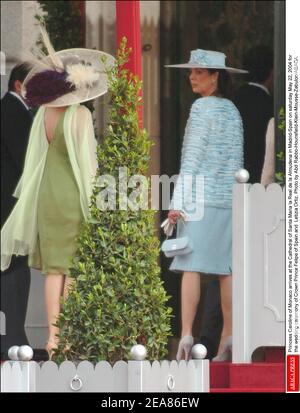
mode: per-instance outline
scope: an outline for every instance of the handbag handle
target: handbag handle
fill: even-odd
[[[161,226],[163,229],[167,240],[173,233],[175,225],[176,227],[176,222],[175,224],[171,224],[169,220],[169,218],[167,218],[161,225]],[[185,221],[187,220],[187,215],[181,211],[179,219],[182,219],[183,223],[186,225]]]

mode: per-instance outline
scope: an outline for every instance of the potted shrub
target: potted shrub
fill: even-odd
[[[130,53],[124,37],[117,54],[116,65],[108,71],[108,76],[110,95],[110,106],[108,124],[103,142],[98,148],[98,171],[90,206],[91,220],[84,224],[78,240],[78,250],[71,269],[71,275],[74,281],[57,322],[60,331],[59,346],[53,359],[58,362],[65,360],[88,360],[92,362],[126,360],[130,357],[130,351],[133,345],[142,344],[146,346],[149,360],[160,360],[166,355],[170,325],[171,309],[167,307],[167,296],[162,283],[158,261],[160,244],[155,234],[154,220],[156,211],[149,209],[119,209],[126,197],[117,187],[116,209],[99,210],[99,194],[103,194],[104,186],[98,184],[100,176],[110,175],[119,186],[119,174],[126,168],[128,178],[134,175],[146,176],[149,163],[151,142],[145,130],[140,128],[137,111],[141,101],[139,94],[141,87],[141,81],[124,67]],[[138,182],[133,190],[139,190]]]

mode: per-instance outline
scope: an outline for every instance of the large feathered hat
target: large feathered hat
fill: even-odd
[[[33,107],[42,105],[54,107],[63,106],[79,103],[94,99],[106,93],[108,88],[106,70],[114,64],[115,60],[113,56],[104,52],[92,49],[78,48],[67,49],[56,52],[51,43],[44,24],[40,24],[39,27],[42,35],[42,39],[49,55],[44,54],[41,50],[35,48],[33,58],[31,61],[33,67],[28,74],[23,83],[21,93],[26,102]]]

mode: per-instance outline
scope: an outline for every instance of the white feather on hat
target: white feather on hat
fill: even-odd
[[[49,55],[45,55],[42,50],[37,48],[32,49],[31,57],[27,59],[32,66],[31,70],[28,74],[23,83],[21,93],[26,99],[26,85],[33,76],[43,71],[48,70],[66,71],[67,75],[66,80],[74,85],[76,89],[44,105],[47,106],[64,106],[82,102],[93,99],[106,93],[107,91],[107,79],[106,70],[115,64],[115,58],[111,55],[104,52],[92,49],[79,48],[67,49],[56,52],[50,40],[44,24],[40,24],[39,26],[43,42]]]
[[[54,66],[55,67],[59,69],[64,69],[64,67],[63,63],[59,57],[57,56],[53,46],[52,45],[45,27],[43,24],[40,24],[39,26],[43,41],[46,48],[48,52],[48,56],[52,62]]]
[[[68,74],[66,80],[73,84],[78,90],[78,88],[87,87],[92,87],[94,83],[98,80],[100,75],[89,65],[88,65],[81,63],[77,63],[79,64],[68,65],[66,66],[66,70]]]

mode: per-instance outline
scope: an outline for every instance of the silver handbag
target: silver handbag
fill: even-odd
[[[194,250],[193,249],[192,241],[186,236],[183,237],[171,239],[166,239],[162,244],[161,249],[164,253],[166,257],[173,257],[177,255],[185,255],[190,253]]]
[[[172,235],[174,229],[174,225],[170,223],[168,219],[166,219],[161,226],[164,230],[165,234],[167,235],[167,239],[161,244],[161,249],[164,253],[166,257],[173,257],[177,255],[183,255],[191,253],[193,250],[193,245],[191,240],[186,236],[178,238],[168,239],[168,237]],[[180,214],[184,224],[187,216],[183,213]]]

